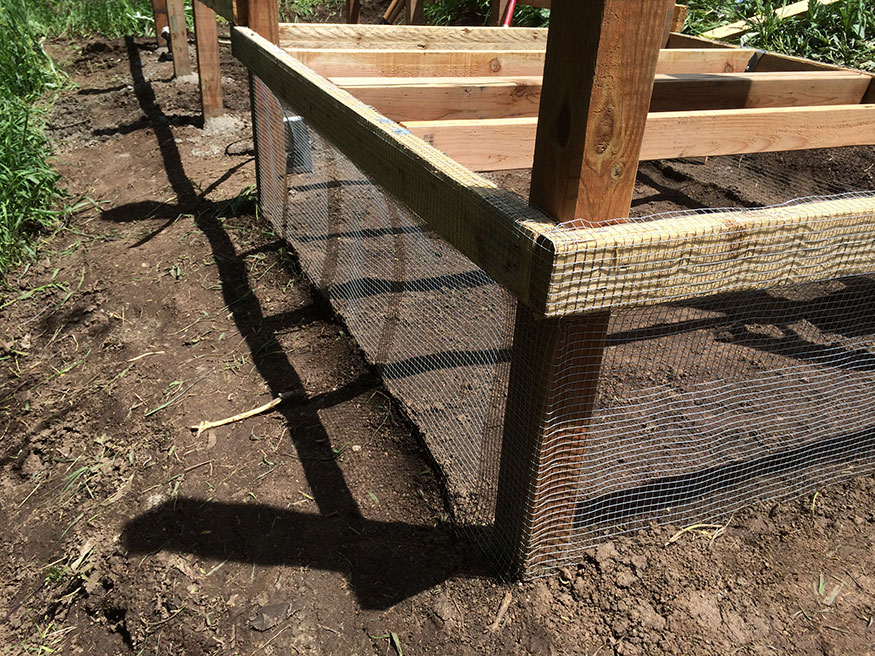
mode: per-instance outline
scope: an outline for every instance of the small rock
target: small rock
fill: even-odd
[[[614,580],[616,585],[621,588],[627,588],[637,581],[637,576],[627,567],[623,566],[618,569],[614,576]]]
[[[291,606],[287,603],[278,603],[262,606],[258,611],[255,617],[251,623],[251,627],[256,630],[261,632],[269,630],[290,616]]]

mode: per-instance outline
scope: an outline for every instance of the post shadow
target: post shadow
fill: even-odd
[[[455,574],[484,575],[490,570],[474,550],[457,548],[450,528],[394,522],[376,522],[364,518],[347,484],[317,411],[377,388],[379,380],[371,373],[339,390],[278,407],[288,427],[307,426],[307,431],[289,431],[318,510],[315,514],[298,513],[261,504],[239,504],[183,498],[168,502],[127,522],[121,539],[131,553],[149,553],[163,549],[205,557],[263,564],[284,564],[344,571],[363,608],[386,608]],[[273,395],[303,389],[302,382],[276,338],[279,331],[313,316],[307,310],[266,317],[249,279],[244,254],[238,253],[219,219],[219,206],[204,199],[218,181],[199,194],[186,174],[173,134],[173,123],[167,120],[149,82],[144,78],[137,43],[128,36],[126,44],[135,95],[154,133],[168,179],[178,199],[175,205],[136,202],[104,212],[104,220],[129,221],[145,215],[167,219],[166,223],[134,246],[143,244],[176,220],[180,213],[194,213],[196,225],[206,236],[216,262],[223,298],[257,368]]]

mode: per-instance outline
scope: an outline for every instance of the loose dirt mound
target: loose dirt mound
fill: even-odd
[[[95,201],[45,246],[40,261],[11,274],[0,317],[2,437],[0,448],[0,544],[7,555],[0,566],[0,653],[116,654],[459,653],[767,654],[871,653],[875,609],[874,478],[866,477],[794,502],[755,508],[733,517],[726,527],[656,528],[601,546],[559,577],[522,585],[497,583],[477,551],[448,526],[439,484],[417,438],[345,332],[299,274],[295,259],[254,213],[246,75],[224,54],[226,104],[237,121],[202,131],[195,85],[173,82],[170,64],[159,62],[147,40],[54,44],[53,53],[68,65],[79,87],[64,94],[50,123],[59,153],[56,163],[70,192]],[[195,435],[188,425],[229,416],[289,391],[299,393],[276,413]]]

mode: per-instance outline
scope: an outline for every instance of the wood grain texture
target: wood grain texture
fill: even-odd
[[[432,50],[472,49],[479,50],[546,50],[547,30],[542,28],[451,27],[437,26],[369,25],[283,23],[279,25],[280,45],[287,49],[310,49],[325,48],[359,50],[363,49]]]
[[[155,29],[156,41],[159,47],[163,47],[167,45],[161,35],[163,28],[169,26],[167,12],[166,0],[152,0],[153,16]]]
[[[543,75],[544,53],[536,50],[421,50],[329,49],[325,48],[301,49],[286,48],[288,53],[325,77],[454,77],[495,75],[508,76]],[[713,73],[743,72],[756,51],[745,49],[679,49],[660,51],[656,72],[663,74]]]
[[[376,108],[389,118],[399,122],[465,119],[537,117],[543,80],[540,76],[505,77],[487,77],[431,78],[330,78],[334,83]],[[656,75],[649,111],[692,111],[696,110],[841,104],[858,104],[871,83],[869,77],[853,71],[816,71],[812,72],[687,75]]]
[[[221,75],[219,56],[217,24],[215,12],[198,0],[193,0],[193,6],[198,72],[203,116],[205,120],[223,115]]]
[[[174,75],[178,77],[190,75],[192,70],[187,38],[186,22],[183,4],[183,0],[167,0],[168,21],[171,37],[171,49],[173,57]]]
[[[865,145],[875,145],[875,104],[704,111],[698,112],[657,112],[649,115],[640,154],[641,161],[666,159]],[[504,119],[404,122],[405,127],[472,170],[483,171],[528,168],[533,160],[537,118],[511,118]]]
[[[246,14],[246,0],[202,0],[204,4],[214,11],[218,15],[230,22],[240,24],[245,24],[247,19]]]
[[[686,215],[592,229],[572,229],[549,236],[556,254],[547,306],[548,316],[677,301],[716,294],[775,287],[809,281],[826,280],[875,271],[875,196],[823,200],[771,208]]]

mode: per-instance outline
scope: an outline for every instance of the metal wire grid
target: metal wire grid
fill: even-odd
[[[534,575],[580,558],[582,551],[618,534],[643,528],[654,521],[679,524],[720,521],[756,500],[788,497],[871,468],[875,447],[875,405],[867,402],[875,371],[875,280],[866,275],[823,281],[813,269],[810,282],[775,289],[763,278],[761,289],[612,311],[601,354],[593,359],[591,340],[570,336],[565,347],[569,356],[551,375],[572,396],[601,362],[592,416],[583,425],[572,409],[554,408],[543,428],[556,465],[544,473],[544,493],[530,511],[542,517],[526,548],[542,555]],[[488,530],[494,517],[516,301],[490,278],[379,189],[333,146],[303,126],[292,109],[284,108],[285,182],[262,192],[262,211],[295,249],[308,276],[328,296],[371,362],[378,365],[388,389],[403,403],[443,471],[458,523]],[[277,119],[265,130],[266,115],[280,106],[256,94],[256,144],[277,138]],[[660,244],[661,258],[648,265],[673,268],[694,230],[672,243]],[[806,240],[786,243],[788,252],[815,248],[819,221],[813,220]],[[523,407],[510,407],[507,421],[521,420]],[[682,214],[693,228],[703,212]],[[872,232],[861,227],[856,238],[872,241]],[[631,220],[646,223],[673,217],[664,215]],[[711,258],[704,266],[721,267],[721,259]],[[572,447],[565,446],[569,436],[581,436]],[[478,530],[474,534],[488,540],[489,531]],[[590,266],[583,257],[574,266]]]

